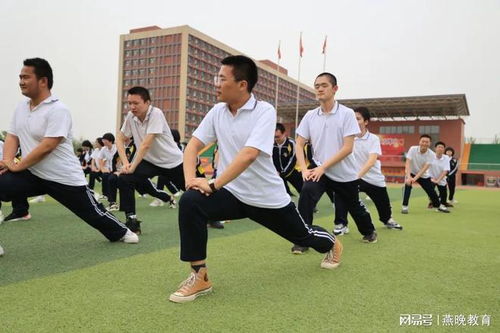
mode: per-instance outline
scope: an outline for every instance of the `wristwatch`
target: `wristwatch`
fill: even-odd
[[[213,193],[217,192],[217,188],[215,186],[215,179],[210,179],[209,181],[208,179],[208,184]]]

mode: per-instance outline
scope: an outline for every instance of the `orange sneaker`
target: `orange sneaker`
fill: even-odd
[[[335,243],[331,250],[326,253],[325,257],[322,261],[320,267],[326,269],[332,269],[336,268],[340,265],[340,261],[343,250],[343,246],[340,241],[339,238],[336,238]]]
[[[208,280],[207,269],[206,267],[202,267],[197,273],[192,271],[187,279],[180,284],[178,290],[170,295],[169,300],[178,303],[182,303],[192,301],[199,296],[212,292],[212,283]]]

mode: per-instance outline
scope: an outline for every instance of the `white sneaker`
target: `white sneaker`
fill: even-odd
[[[348,227],[342,224],[336,224],[334,227],[333,233],[338,236],[341,235],[348,234],[349,232],[349,231]]]
[[[138,235],[131,231],[132,230],[127,229],[127,231],[125,235],[119,240],[123,242],[125,243],[134,244],[135,244],[139,243],[139,239]]]
[[[457,204],[459,202],[455,199],[454,199],[450,202],[453,204]]]
[[[4,216],[1,210],[0,211],[0,225],[4,220]]]
[[[153,200],[149,205],[149,206],[154,207],[160,207],[164,205],[164,202],[161,200],[157,198]]]
[[[106,210],[111,212],[114,211],[118,211],[119,209],[119,207],[117,203],[113,203],[108,207],[107,206]]]
[[[450,209],[449,211],[448,209],[445,205],[441,204],[440,205],[437,209],[438,212],[449,213],[450,213]]]
[[[408,206],[402,206],[402,208],[401,213],[404,214],[408,214],[409,212]]]
[[[102,195],[97,192],[94,192],[94,196],[95,200],[99,201],[102,197]]]
[[[4,248],[3,250],[2,246],[0,246],[0,257],[4,255]]]
[[[29,199],[29,203],[38,203],[45,202],[46,200],[44,195],[40,195],[35,197],[30,200]]]
[[[181,191],[179,191],[174,194],[173,195],[174,197],[178,197],[184,192]]]
[[[141,194],[143,195],[139,194],[138,197],[141,198],[147,198],[147,194]]]

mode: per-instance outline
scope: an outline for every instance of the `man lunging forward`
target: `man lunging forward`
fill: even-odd
[[[179,224],[181,243],[181,260],[191,263],[191,274],[169,298],[174,302],[186,302],[211,291],[212,286],[207,274],[206,260],[207,236],[207,220],[234,220],[248,217],[293,243],[312,248],[326,255],[321,264],[321,268],[332,269],[339,266],[343,245],[323,228],[305,224],[287,193],[282,180],[276,172],[272,160],[272,153],[276,120],[276,111],[270,104],[256,100],[251,92],[258,79],[257,68],[252,60],[244,56],[231,56],[222,60],[222,65],[215,82],[219,102],[210,110],[194,133],[184,152],[184,172],[186,179],[186,191],[181,198],[179,204]],[[214,181],[196,177],[196,165],[197,153],[206,145],[217,140],[219,148],[218,176]]]

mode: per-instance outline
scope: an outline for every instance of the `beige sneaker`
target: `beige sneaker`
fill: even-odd
[[[206,267],[202,267],[197,273],[192,271],[187,279],[180,284],[178,290],[170,295],[169,300],[178,303],[182,303],[192,301],[199,296],[212,292],[212,283],[208,280],[207,269]]]
[[[340,261],[343,250],[343,246],[339,239],[340,238],[336,238],[335,243],[331,250],[326,253],[325,257],[321,263],[321,268],[328,269],[332,269],[336,268],[340,265],[341,261]]]

